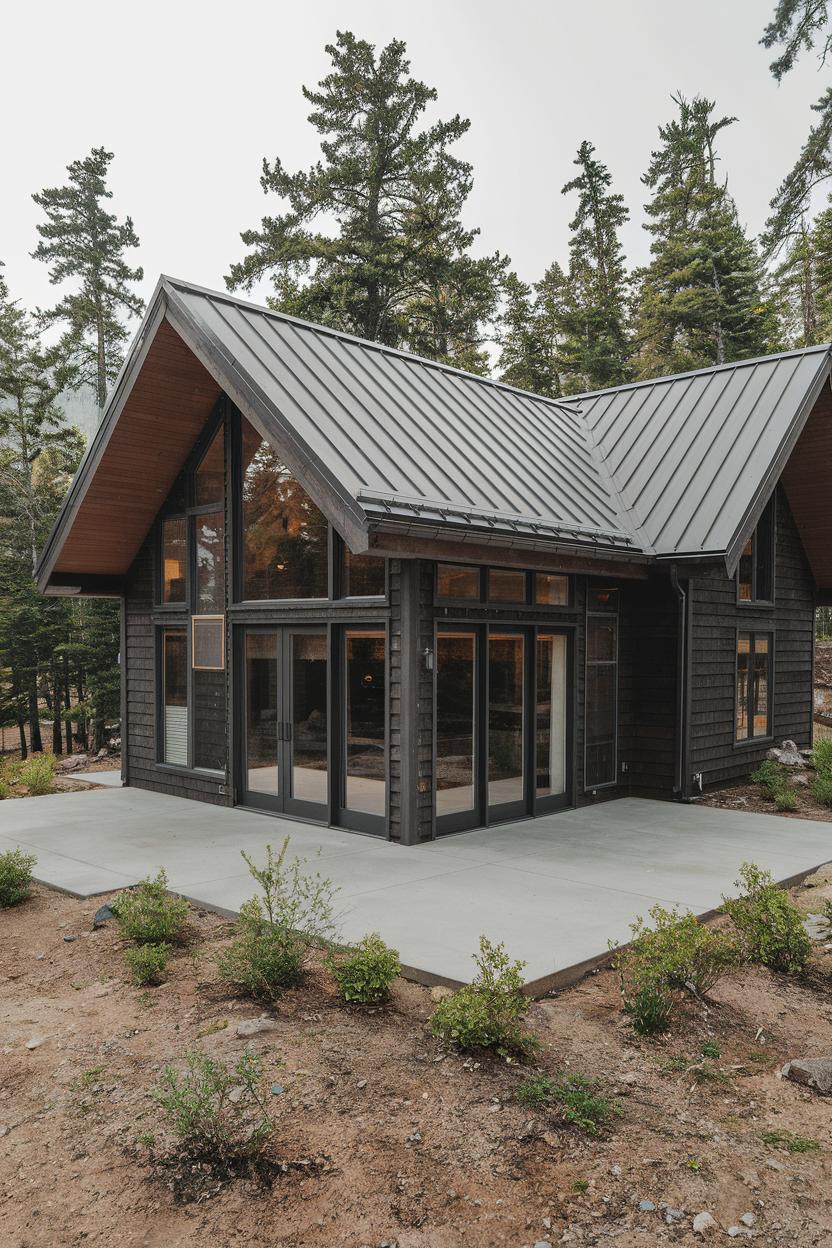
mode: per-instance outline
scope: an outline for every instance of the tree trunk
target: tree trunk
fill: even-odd
[[[63,664],[63,695],[65,711],[69,712],[71,708],[71,696],[69,666],[68,656],[64,653]],[[67,713],[65,721],[65,730],[66,750],[67,754],[71,754],[73,750],[72,727],[72,721]]]
[[[32,753],[42,752],[43,748],[40,727],[37,682],[37,673],[33,672],[31,677],[28,694],[29,712],[30,745]]]
[[[62,709],[60,676],[57,663],[54,663],[52,671],[52,710],[53,714],[52,723],[52,753],[59,757],[63,752],[62,717]]]
[[[25,761],[28,755],[28,749],[26,735],[26,719],[23,708],[23,704],[19,673],[13,669],[12,676],[12,689],[14,698],[15,712],[20,740],[21,759]]]

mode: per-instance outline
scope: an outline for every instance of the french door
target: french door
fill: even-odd
[[[243,803],[265,809],[327,821],[329,808],[328,643],[325,629],[295,627],[248,627],[244,629],[242,657],[244,670],[242,787]]]
[[[571,720],[569,637],[567,631],[536,626],[478,626],[443,626],[436,635],[436,730],[435,775],[436,827],[439,834],[540,813],[568,803],[571,748],[570,732]]]

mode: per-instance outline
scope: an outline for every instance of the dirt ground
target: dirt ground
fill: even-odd
[[[71,770],[63,770],[59,765],[56,769],[51,791],[52,793],[85,791],[98,787],[95,783],[79,780]],[[78,769],[86,773],[112,771],[119,771],[121,767],[121,754],[111,754],[101,759],[91,756],[88,761]],[[24,798],[31,795],[23,784],[10,784],[6,800]],[[0,776],[2,776],[2,764],[20,762],[20,751],[5,753],[0,760]],[[61,756],[57,759],[59,764],[67,756]]]
[[[390,1007],[348,1008],[335,996],[330,978],[319,965],[272,1010],[278,1028],[246,1040],[236,1036],[237,1023],[262,1012],[216,983],[215,954],[229,935],[228,923],[203,911],[193,912],[193,941],[173,959],[169,982],[152,989],[136,989],[126,977],[119,934],[112,923],[93,931],[94,904],[35,887],[31,901],[0,913],[0,1242],[4,1248],[49,1248],[94,1243],[165,1248],[243,1245],[301,1248],[451,1248],[558,1244],[637,1246],[702,1243],[692,1230],[692,1216],[708,1210],[726,1229],[734,1225],[765,1246],[832,1244],[832,1121],[830,1103],[778,1076],[789,1057],[832,1054],[831,955],[819,948],[811,974],[791,980],[755,968],[733,973],[718,986],[707,1008],[692,1002],[668,1039],[641,1041],[624,1025],[615,975],[604,970],[556,997],[532,1004],[528,1020],[543,1044],[533,1068],[585,1074],[620,1101],[622,1114],[605,1138],[595,1140],[560,1122],[554,1112],[520,1108],[514,1092],[528,1072],[487,1057],[478,1061],[444,1049],[426,1030],[433,1003],[429,990],[398,980]],[[182,1205],[153,1173],[137,1137],[159,1131],[159,1112],[149,1094],[164,1063],[178,1063],[194,1048],[233,1064],[247,1047],[263,1056],[265,1078],[285,1089],[269,1100],[277,1126],[274,1149],[281,1159],[322,1159],[319,1174],[288,1174],[268,1190],[240,1179],[201,1204]],[[761,1139],[767,1131],[791,1131],[819,1142],[820,1150],[795,1154]],[[830,884],[800,893],[804,906],[818,910]],[[701,1046],[715,1038],[722,1055],[702,1065]],[[668,1225],[664,1203],[685,1213]],[[738,1219],[754,1215],[749,1232]]]
[[[816,801],[808,787],[792,786],[797,804],[796,810],[783,812],[778,811],[773,801],[764,794],[759,784],[747,783],[716,790],[694,800],[697,804],[727,809],[764,813],[785,818],[799,818],[832,822],[832,809]],[[809,777],[814,777],[813,770],[806,773]]]

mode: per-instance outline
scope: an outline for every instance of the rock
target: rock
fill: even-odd
[[[271,1086],[271,1095],[276,1096],[283,1094],[285,1090],[281,1084],[277,1083],[273,1083]]]
[[[686,1215],[684,1210],[668,1206],[667,1205],[664,1209],[665,1220],[668,1225],[684,1220]]]
[[[753,1227],[756,1222],[756,1216],[751,1212],[742,1214],[739,1220],[743,1225],[749,1228]]]
[[[99,928],[114,918],[115,914],[109,905],[104,904],[97,909],[93,919],[93,928]]]
[[[618,1177],[622,1174],[622,1169],[620,1165],[614,1165],[610,1167],[609,1173],[614,1177]]]
[[[643,1200],[639,1202],[638,1207],[640,1211],[647,1212],[655,1211],[657,1207],[651,1200]]]
[[[781,748],[772,747],[767,752],[766,757],[787,766],[802,769],[806,767],[806,761],[793,740],[786,739],[782,743]]]
[[[790,776],[790,783],[796,787],[808,787],[810,783],[808,775],[804,772],[796,772]]]
[[[692,1226],[694,1233],[704,1236],[719,1229],[717,1222],[709,1212],[703,1211],[696,1215],[693,1220]]]
[[[107,757],[109,752],[106,747],[102,747],[97,753],[95,757],[97,761],[101,761]]]
[[[36,1036],[29,1039],[26,1043],[26,1049],[31,1051],[37,1049],[45,1043],[45,1037],[40,1036]]]
[[[734,1238],[744,1236],[749,1237],[751,1233],[748,1228],[740,1226],[732,1226],[728,1228],[727,1233],[729,1237]]]
[[[550,1241],[539,1240],[534,1243],[534,1248],[552,1248]]]
[[[63,771],[74,771],[82,768],[88,764],[89,760],[87,754],[79,754],[62,757],[56,764],[57,769]]]
[[[760,1185],[760,1181],[759,1174],[754,1170],[747,1170],[741,1172],[739,1177],[744,1184],[753,1190],[757,1190]]]
[[[452,996],[453,992],[450,988],[440,985],[436,985],[430,989],[430,993],[431,999],[435,1002],[439,1002]]]
[[[72,943],[78,939],[77,935],[69,934],[65,934],[63,937],[64,942],[68,943]]]
[[[766,1162],[767,1168],[779,1172],[785,1171],[785,1165],[775,1159],[769,1158]]]
[[[812,1089],[823,1095],[832,1095],[832,1057],[822,1057],[820,1058],[801,1058],[790,1061],[782,1069],[782,1076]]]
[[[420,1143],[422,1139],[421,1132],[415,1131],[408,1136],[406,1140],[408,1144]]]
[[[276,1021],[265,1016],[258,1017],[260,1018],[243,1020],[236,1028],[236,1035],[239,1037],[248,1037],[277,1029],[277,1025]]]
[[[810,939],[816,942],[825,942],[828,938],[832,929],[830,925],[830,921],[825,915],[814,913],[809,913],[803,920],[803,927]]]

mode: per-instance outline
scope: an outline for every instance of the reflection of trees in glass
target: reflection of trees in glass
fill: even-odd
[[[267,599],[328,597],[328,528],[324,516],[267,443],[262,441],[250,426],[245,426],[243,434],[243,496],[245,597],[249,599]]]
[[[197,608],[200,613],[222,612],[224,608],[224,521],[222,512],[212,512],[197,517],[195,527],[197,594]]]

